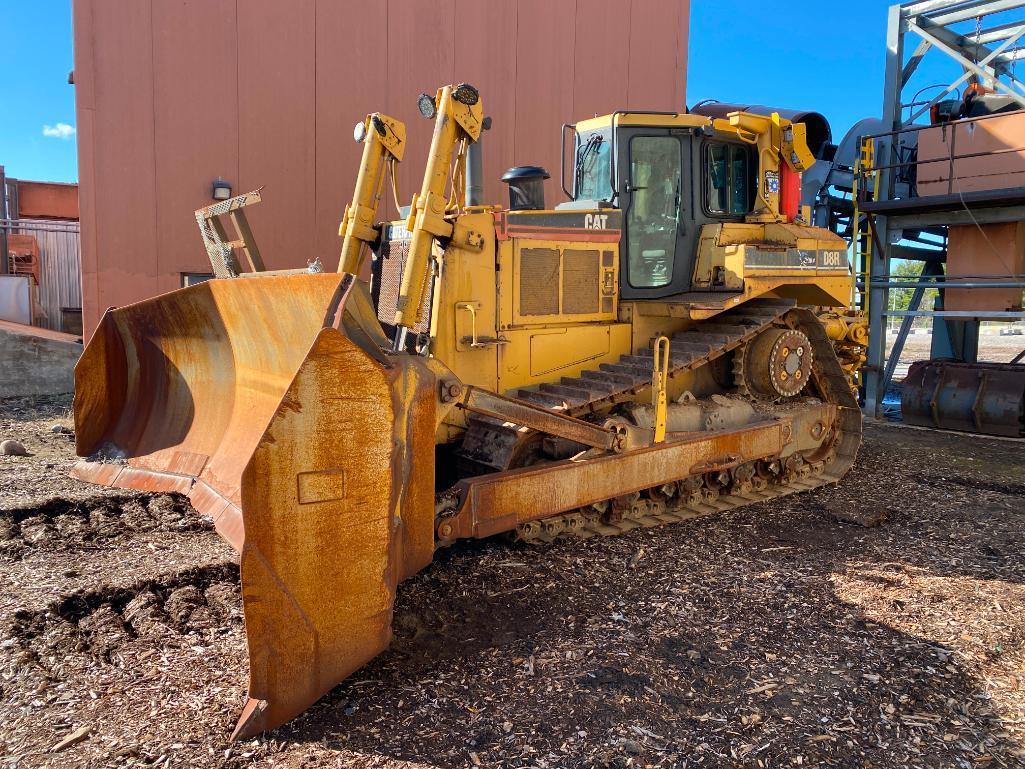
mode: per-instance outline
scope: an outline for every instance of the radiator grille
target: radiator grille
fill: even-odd
[[[559,266],[560,256],[558,250],[535,248],[520,250],[520,279],[519,283],[520,315],[524,316],[539,315],[557,315],[559,311]]]
[[[586,250],[566,249],[563,256],[563,312],[567,314],[593,314],[599,311],[599,252],[595,250]]]
[[[411,239],[384,240],[379,248],[373,277],[376,283],[372,290],[377,302],[377,316],[381,323],[391,326],[394,322],[395,310],[400,286],[402,270],[408,255]],[[426,296],[425,303],[426,310],[423,319],[412,328],[415,333],[425,333],[429,331],[430,323],[430,311],[433,287],[433,280],[428,280],[425,289]]]

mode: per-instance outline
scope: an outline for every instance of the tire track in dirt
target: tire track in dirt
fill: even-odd
[[[213,530],[213,522],[194,511],[185,497],[169,494],[126,494],[111,496],[98,496],[82,500],[52,499],[38,505],[0,510],[0,561],[18,559],[31,549],[64,550],[104,543],[110,544],[139,532],[161,531],[188,532]]]
[[[140,642],[158,649],[175,637],[230,629],[242,622],[238,565],[227,563],[199,567],[142,581],[127,587],[104,586],[94,590],[76,592],[56,599],[43,609],[17,611],[3,642],[14,655],[13,661],[25,677],[64,680],[66,668],[73,668],[83,655],[104,664],[115,664],[122,647]]]
[[[956,474],[946,474],[942,476],[928,475],[919,472],[911,475],[910,479],[927,486],[945,486],[960,487],[971,490],[1012,497],[1025,497],[1025,483],[1005,483],[990,479],[982,479]]]

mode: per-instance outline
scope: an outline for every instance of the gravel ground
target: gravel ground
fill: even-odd
[[[1025,467],[1022,444],[869,423],[857,467],[841,484],[705,519],[613,538],[530,546],[494,541],[464,543],[438,554],[434,565],[399,587],[393,647],[291,724],[262,738],[231,746],[226,738],[245,696],[246,665],[236,566],[231,552],[182,498],[99,490],[66,478],[74,448],[69,436],[50,427],[69,424],[65,400],[0,401],[0,438],[19,438],[35,456],[0,458],[0,766],[375,767],[527,766],[532,767],[940,767],[1025,766]],[[851,509],[885,522],[874,529],[839,522]]]
[[[983,333],[979,339],[979,360],[1004,363],[1010,362],[1025,349],[1025,335],[1001,335],[997,333]],[[899,380],[905,376],[911,363],[918,360],[929,359],[931,355],[932,336],[919,329],[916,333],[908,336],[898,365],[895,371],[895,378]],[[897,334],[893,333],[888,335],[888,357]]]

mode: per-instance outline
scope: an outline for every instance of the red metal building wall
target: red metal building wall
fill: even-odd
[[[351,140],[352,126],[368,112],[380,110],[407,122],[410,142],[399,175],[401,199],[406,202],[418,186],[432,126],[416,112],[416,95],[451,82],[470,82],[481,90],[486,114],[493,118],[493,129],[485,135],[484,164],[488,201],[505,202],[501,173],[514,164],[541,164],[553,174],[548,186],[548,203],[559,202],[560,124],[623,108],[670,110],[684,107],[689,0],[381,0],[372,4],[348,0],[134,0],[74,0],[74,26],[81,202],[84,324],[88,335],[104,310],[180,287],[183,272],[210,272],[191,212],[209,202],[212,179],[228,178],[236,193],[264,186],[264,201],[249,216],[268,268],[297,267],[318,256],[329,270],[337,263],[339,217],[352,191],[361,148]]]
[[[19,180],[13,180],[17,186],[17,218],[32,219],[46,219],[76,221],[79,217],[79,207],[78,184],[73,184]]]

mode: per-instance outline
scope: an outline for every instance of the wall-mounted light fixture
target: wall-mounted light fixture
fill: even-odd
[[[212,184],[212,198],[215,200],[226,200],[232,197],[232,188],[230,183],[219,176]]]

